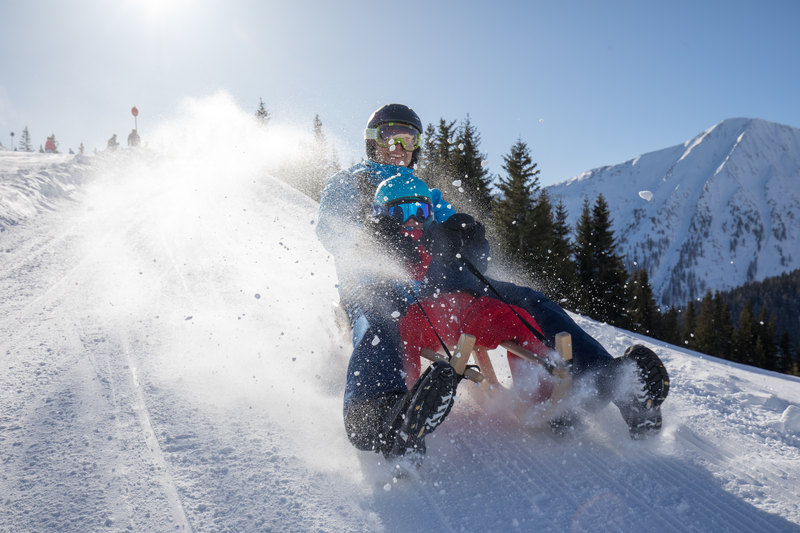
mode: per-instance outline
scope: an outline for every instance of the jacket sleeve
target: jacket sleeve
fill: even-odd
[[[337,173],[329,178],[322,192],[318,214],[318,222],[315,232],[326,250],[336,258],[345,257],[351,253],[362,226],[358,219],[359,193],[357,179],[352,172],[345,170]]]
[[[450,216],[456,213],[456,212],[452,205],[443,199],[441,191],[439,189],[433,188],[431,192],[432,201],[434,209],[434,217],[436,222],[441,223],[445,222]]]

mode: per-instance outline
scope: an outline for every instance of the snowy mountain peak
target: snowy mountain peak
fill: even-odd
[[[735,118],[725,120],[681,144],[644,155],[617,165],[598,168],[548,188],[551,195],[563,198],[573,224],[578,218],[584,196],[592,200],[602,192],[611,207],[615,230],[629,270],[647,267],[656,297],[663,305],[681,305],[704,294],[707,289],[722,290],[783,273],[800,267],[800,172],[800,129],[759,119]]]

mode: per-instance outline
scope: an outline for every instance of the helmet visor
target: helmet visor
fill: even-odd
[[[424,224],[432,214],[432,209],[430,204],[420,201],[405,201],[405,202],[390,206],[373,206],[373,216],[380,215],[394,217],[400,224],[406,221],[410,218],[415,218],[419,223]]]
[[[407,151],[411,152],[420,146],[421,133],[415,128],[404,124],[393,123],[381,124],[376,128],[367,128],[365,131],[365,139],[374,139],[378,145],[385,148],[400,145]]]

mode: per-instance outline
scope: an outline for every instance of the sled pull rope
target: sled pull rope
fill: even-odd
[[[441,345],[446,353],[448,358],[448,362],[452,362],[452,355],[446,345],[441,338],[425,310],[411,287],[406,283],[405,285],[406,289],[412,296],[422,312]]]
[[[500,294],[489,281],[469,260],[464,257],[459,258],[467,268],[498,297],[499,300],[506,304],[528,330],[540,341],[548,348],[551,350],[555,349],[551,342],[535,328],[514,309]]]

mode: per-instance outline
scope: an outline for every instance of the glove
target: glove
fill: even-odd
[[[485,239],[485,230],[482,224],[476,222],[472,216],[464,213],[458,213],[449,217],[431,237],[428,243],[428,248],[433,255],[448,261],[455,259],[456,255],[474,242]]]
[[[485,229],[483,225],[475,220],[472,216],[464,213],[458,213],[451,216],[443,223],[443,227],[448,230],[459,234],[464,245],[475,240],[481,240],[485,238]]]
[[[401,229],[401,224],[395,218],[384,216],[368,218],[365,224],[365,228],[373,242],[377,243],[381,250],[391,257],[399,261],[412,262],[419,262],[420,258],[417,249],[417,244],[412,237],[404,235]]]

